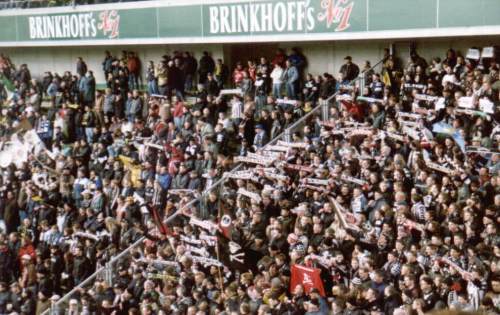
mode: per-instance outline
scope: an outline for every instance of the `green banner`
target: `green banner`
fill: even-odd
[[[155,7],[141,7],[145,2],[123,5],[83,7],[60,9],[55,14],[53,9],[5,11],[0,11],[0,42],[34,42],[80,40],[90,40],[103,41],[110,45],[110,40],[147,39],[167,42],[171,39],[184,38],[189,41],[202,43],[214,38],[232,38],[250,41],[254,38],[276,36],[270,40],[279,41],[279,36],[297,35],[296,40],[307,40],[310,35],[324,35],[324,39],[335,39],[338,34],[352,32],[365,33],[368,39],[371,32],[384,31],[419,30],[465,27],[496,26],[500,24],[500,6],[496,0],[335,0],[241,1],[207,4],[187,4],[193,1],[181,0],[173,4]],[[97,8],[108,8],[104,11]]]

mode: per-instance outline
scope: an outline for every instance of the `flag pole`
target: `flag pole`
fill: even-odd
[[[221,288],[221,291],[223,294],[224,290],[224,284],[222,275],[221,268],[220,266],[217,266],[218,273],[219,279],[219,284]],[[216,248],[215,246],[216,252],[217,260],[220,261],[219,246],[219,241],[216,242]]]

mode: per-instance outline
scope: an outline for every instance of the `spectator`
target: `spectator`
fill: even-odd
[[[347,62],[341,67],[340,72],[342,76],[342,81],[351,81],[358,77],[359,73],[359,68],[356,64],[352,63],[352,58],[351,56],[347,56],[343,59]]]
[[[229,75],[229,71],[228,67],[224,64],[223,63],[222,59],[217,59],[217,61],[214,74],[218,87],[219,90],[224,88],[224,84],[225,84],[227,80]]]
[[[419,60],[414,73],[393,77],[390,88],[383,88],[382,98],[373,98],[377,81],[364,91],[340,78],[339,84],[327,73],[319,80],[310,75],[304,85],[296,82],[296,90],[305,94],[293,102],[275,100],[265,88],[263,71],[257,66],[255,83],[247,76],[244,80],[256,93],[219,95],[214,77],[207,74],[207,82],[192,104],[136,91],[128,94],[126,62],[114,63],[109,87],[101,100],[96,92],[95,111],[102,106],[104,124],[87,131],[92,110],[78,95],[79,83],[70,72],[57,77],[56,108],[46,114],[28,103],[33,92],[37,91],[37,82],[29,80],[17,99],[7,101],[1,124],[8,145],[1,149],[0,160],[15,156],[1,172],[0,216],[10,234],[0,233],[0,266],[9,272],[0,272],[0,307],[10,303],[15,312],[37,313],[111,260],[114,273],[110,283],[102,281],[103,269],[73,296],[69,306],[59,303],[52,309],[100,313],[174,310],[181,313],[310,313],[314,314],[430,312],[442,308],[496,312],[498,229],[495,215],[500,202],[496,192],[497,136],[496,107],[498,99],[494,69],[485,68],[488,78],[472,67],[455,84],[444,87],[442,78],[427,75]],[[42,137],[47,123],[53,127],[52,148],[29,144],[33,135],[19,129],[18,117],[28,118]],[[309,111],[314,84],[319,84],[319,97],[330,100],[325,106]],[[459,107],[462,95],[473,95],[474,114]],[[185,64],[177,51],[170,66],[181,68]],[[493,112],[483,110],[485,101],[493,102]],[[133,249],[115,257],[135,242]],[[442,96],[444,108],[435,105]],[[22,139],[22,146],[15,146],[17,139]],[[295,123],[308,110],[307,117]]]
[[[137,55],[133,52],[128,52],[127,65],[128,72],[129,76],[129,82],[128,80],[129,88],[130,90],[137,89],[139,89],[140,64],[140,61]]]
[[[233,82],[233,86],[242,88],[241,87],[244,77],[244,75],[246,72],[248,77],[248,74],[244,68],[243,67],[241,62],[237,62],[236,67],[233,72],[232,76]]]
[[[297,93],[296,91],[299,78],[299,73],[297,69],[291,62],[287,60],[286,63],[286,68],[283,75],[286,83],[285,84],[287,97],[290,99],[295,100],[297,99]]]
[[[88,69],[87,66],[82,57],[78,57],[77,59],[76,68],[76,72],[80,77],[84,77],[87,73]]]
[[[281,96],[281,92],[284,74],[284,71],[280,64],[276,64],[273,70],[270,75],[272,80],[273,87],[272,91],[275,98],[280,98]]]
[[[209,73],[213,73],[215,68],[215,64],[212,58],[207,51],[203,51],[203,55],[200,59],[199,64],[199,71],[198,69],[199,77],[199,82],[200,84],[204,84],[207,78],[207,74]]]
[[[185,77],[185,90],[189,92],[192,92],[193,88],[193,81],[197,70],[198,64],[197,60],[188,52],[185,52],[183,56],[184,56],[183,69]]]

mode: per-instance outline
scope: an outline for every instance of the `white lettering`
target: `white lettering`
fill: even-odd
[[[61,24],[62,16],[56,16],[55,19],[55,34],[56,38],[59,38],[64,37],[61,30]]]
[[[283,31],[286,27],[286,8],[284,3],[280,2],[275,5],[275,7],[273,16],[274,20],[274,29],[279,32]]]
[[[34,17],[29,17],[29,21],[30,37],[31,39],[35,39],[37,34],[37,29],[35,24],[35,20]]]
[[[85,37],[89,37],[90,29],[90,23],[91,13],[89,13],[84,15],[85,32]]]
[[[218,19],[219,11],[217,7],[214,6],[209,8],[210,16],[210,33],[214,34],[219,32],[219,21]]]
[[[253,32],[259,32],[260,30],[259,22],[258,17],[258,11],[260,7],[259,5],[250,5],[250,20],[251,18],[250,25],[250,31]]]
[[[79,37],[84,37],[84,33],[85,21],[85,16],[81,14],[78,15],[79,32]]]
[[[263,4],[262,9],[262,15],[261,13],[262,19],[262,31],[272,31],[273,27],[272,25],[273,15],[273,10],[272,3],[267,3],[269,4]]]
[[[226,6],[222,6],[224,7],[220,7],[220,17],[221,29],[221,33],[231,33],[230,25],[229,20],[229,8]]]
[[[308,31],[309,31],[313,30],[315,26],[314,13],[314,8],[311,7],[310,9],[308,6],[307,11],[307,22],[306,27]]]
[[[61,15],[47,16],[33,16],[28,18],[28,25],[30,34],[30,38],[34,39],[59,38],[82,38],[95,37],[97,34],[96,22],[93,13],[84,13],[82,14]]]
[[[288,31],[293,31],[294,29],[294,22],[296,18],[296,11],[297,3],[293,2],[288,2],[287,5],[287,13],[288,23],[287,21],[288,27]]]
[[[248,32],[248,5],[243,5],[245,6],[238,6],[238,24],[237,31],[240,32]]]
[[[231,5],[231,32],[236,32],[236,23],[237,21],[236,16],[236,12],[237,6],[233,5],[232,7]]]
[[[305,3],[302,1],[301,1],[297,3],[297,31],[302,31],[303,29],[303,25],[305,18]]]
[[[44,25],[46,29],[46,32],[47,38],[52,38],[55,36],[54,21],[54,17],[50,17],[46,16],[44,18]]]
[[[93,17],[93,13],[90,13],[91,21],[91,36],[94,37],[97,35],[96,22],[96,21]]]
[[[36,16],[38,17],[35,17],[37,33],[37,38],[45,38],[43,31],[42,18],[40,16]]]
[[[70,18],[71,17],[67,15],[62,17],[62,23],[63,37],[70,37],[71,35]]]
[[[78,17],[75,15],[71,15],[70,20],[70,25],[71,37],[76,38],[78,37],[79,28],[78,25]]]

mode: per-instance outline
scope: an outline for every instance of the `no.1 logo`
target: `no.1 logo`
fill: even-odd
[[[317,14],[318,21],[325,21],[328,29],[334,24],[338,24],[334,31],[343,31],[349,28],[350,26],[349,20],[354,6],[354,1],[348,0],[321,0],[321,8],[324,11]]]
[[[98,29],[103,31],[103,35],[107,36],[109,32],[109,38],[111,39],[115,38],[119,36],[119,29],[120,17],[117,11],[116,10],[112,10],[110,11],[104,11],[100,13],[99,17],[100,21],[98,25]]]

